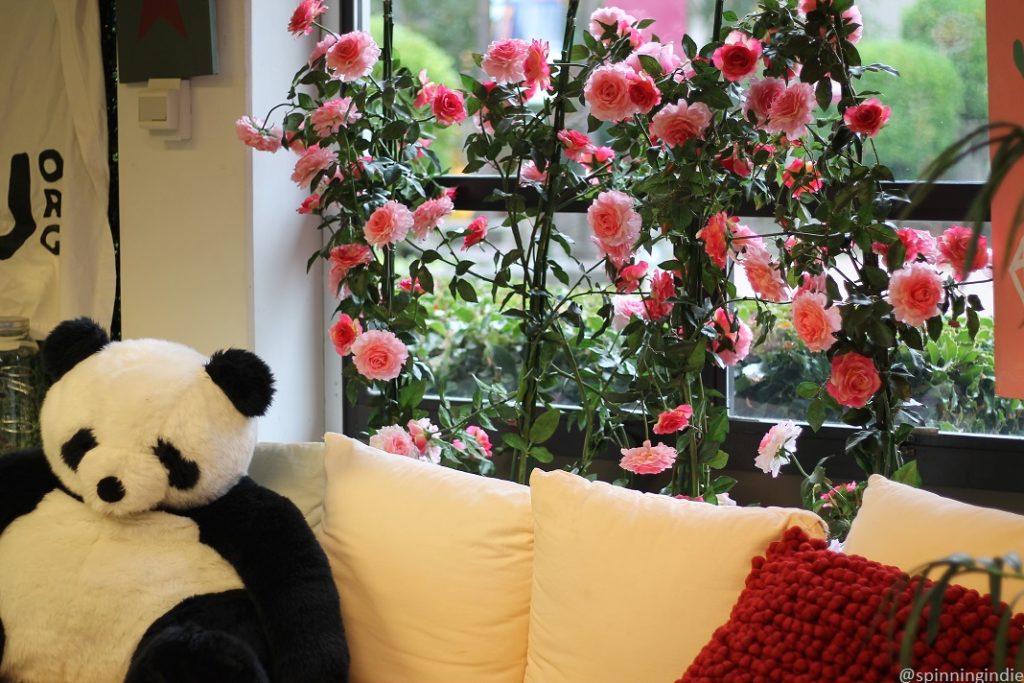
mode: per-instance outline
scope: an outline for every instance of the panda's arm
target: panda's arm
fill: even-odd
[[[51,470],[41,449],[32,449],[0,455],[0,534],[17,518],[31,512],[39,503],[45,495],[59,486],[58,480]]]
[[[339,598],[326,557],[300,512],[290,501],[245,477],[225,496],[206,506],[186,513],[198,523],[202,542],[212,547],[233,565],[254,601],[269,640],[275,669],[272,680],[285,682],[346,681],[349,657],[341,619]]]

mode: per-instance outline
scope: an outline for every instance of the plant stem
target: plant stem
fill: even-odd
[[[718,41],[722,29],[724,9],[724,0],[716,0],[714,20],[712,37],[712,41]]]
[[[383,25],[383,48],[382,65],[384,82],[388,88],[393,75],[393,0],[384,0],[383,5],[384,20]],[[392,318],[395,283],[395,247],[389,246],[383,249],[384,275],[381,288],[382,303],[387,310],[388,321]],[[386,382],[384,393],[384,412],[388,423],[392,423],[398,419],[398,378]],[[393,119],[393,110],[384,97],[383,111],[384,117],[389,120]],[[385,143],[389,156],[393,159],[397,157],[397,146],[389,142]]]

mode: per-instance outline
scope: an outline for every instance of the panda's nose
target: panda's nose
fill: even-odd
[[[126,493],[123,485],[121,481],[115,477],[110,476],[99,481],[97,485],[97,493],[100,499],[108,503],[115,503],[123,499]]]

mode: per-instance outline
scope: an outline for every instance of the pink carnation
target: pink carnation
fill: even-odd
[[[418,420],[410,420],[407,425],[409,435],[416,449],[416,457],[420,460],[439,464],[442,449],[438,442],[439,428],[430,422],[429,418],[422,418]]]
[[[641,282],[646,275],[648,268],[648,264],[645,260],[637,263],[622,267],[619,272],[616,282],[617,291],[620,293],[631,293],[637,291]]]
[[[418,450],[412,440],[411,436],[401,427],[397,425],[380,428],[369,440],[369,446],[393,454],[408,457],[417,457]]]
[[[775,133],[784,133],[788,138],[793,139],[803,136],[807,131],[807,125],[813,121],[813,110],[816,104],[813,86],[808,83],[798,82],[789,86],[772,101],[768,114],[768,119],[765,127],[767,131]]]
[[[831,363],[831,375],[826,384],[826,391],[841,405],[853,408],[860,408],[868,403],[881,386],[881,379],[872,359],[855,352],[848,352],[834,357]]]
[[[329,272],[329,287],[332,294],[337,296],[341,282],[352,268],[367,264],[372,260],[371,250],[368,246],[356,243],[340,245],[331,250],[329,260],[330,267]]]
[[[352,346],[353,362],[358,372],[364,377],[371,380],[391,380],[397,378],[408,357],[408,349],[392,332],[383,330],[372,330],[361,333]]]
[[[617,7],[600,7],[591,14],[588,29],[589,33],[594,37],[600,40],[605,32],[604,26],[612,26],[616,28],[621,35],[623,26],[627,27],[636,22],[636,18]]]
[[[568,158],[578,162],[583,160],[585,156],[590,155],[595,148],[586,134],[580,131],[571,129],[566,129],[559,132],[557,136],[563,147],[565,156]]]
[[[281,146],[282,131],[277,128],[265,128],[261,119],[244,116],[235,121],[235,128],[238,139],[248,146],[260,151],[276,152]]]
[[[845,124],[852,132],[865,135],[869,137],[874,137],[888,121],[891,115],[891,108],[883,105],[875,98],[871,98],[863,103],[846,109],[843,116]]]
[[[621,449],[622,457],[619,464],[622,469],[637,474],[657,474],[672,467],[678,454],[674,448],[661,444],[652,447],[650,440],[646,440],[641,447],[629,449]]]
[[[630,96],[630,86],[634,82],[635,72],[623,63],[602,65],[592,71],[584,87],[584,98],[590,109],[590,114],[601,121],[616,122],[632,116],[637,110]]]
[[[392,245],[404,239],[412,226],[414,221],[412,212],[404,205],[397,201],[393,200],[387,202],[373,212],[362,230],[366,241],[373,246],[383,246]]]
[[[548,62],[549,46],[547,41],[535,39],[529,43],[523,65],[524,75],[527,86],[531,89],[548,90],[551,84],[550,67]]]
[[[347,126],[361,119],[362,115],[354,105],[350,97],[332,99],[325,102],[311,114],[310,119],[314,129],[321,138],[338,132],[342,126]]]
[[[310,185],[317,174],[328,169],[332,165],[337,163],[337,153],[328,148],[322,148],[317,144],[313,144],[304,151],[296,163],[291,177],[292,181],[301,187]]]
[[[337,41],[337,35],[329,34],[318,42],[309,57],[308,62],[311,66],[319,59],[325,56],[327,52]]]
[[[749,354],[753,336],[751,329],[738,315],[729,313],[725,309],[720,307],[714,311],[713,320],[717,332],[718,338],[711,342],[711,348],[722,360],[727,366],[732,367],[742,361]],[[731,348],[726,348],[724,342],[729,341]]]
[[[340,36],[336,42],[327,50],[326,63],[329,68],[334,71],[337,78],[344,82],[352,82],[370,74],[380,55],[380,48],[369,34],[362,31],[354,31]]]
[[[615,190],[609,190],[599,194],[589,208],[587,214],[587,219],[596,240],[605,247],[617,247],[624,246],[630,249],[639,236],[642,221],[640,215],[633,209],[634,201],[628,194]]]
[[[759,80],[753,80],[749,87],[743,107],[743,111],[745,118],[751,110],[755,115],[758,124],[763,126],[767,122],[772,103],[787,89],[784,81],[778,78],[766,78]]]
[[[964,226],[952,226],[941,235],[938,241],[938,247],[939,253],[938,264],[948,266],[952,271],[957,282],[963,282],[971,272],[985,268],[989,265],[989,256],[987,250],[987,239],[983,236],[979,236],[973,263],[967,266],[967,256],[974,231]]]
[[[755,466],[765,473],[777,477],[783,464],[787,464],[796,452],[796,441],[803,430],[792,421],[787,420],[779,423],[770,428],[761,441],[758,448],[758,455],[755,459]]]
[[[724,212],[718,212],[710,217],[706,225],[696,233],[696,238],[703,241],[705,251],[713,263],[723,270],[726,265],[728,250],[728,238],[731,234],[732,224],[738,223],[738,218],[730,217]]]
[[[798,292],[793,301],[792,308],[792,320],[794,328],[798,336],[811,351],[825,351],[832,347],[836,341],[835,333],[841,329],[841,317],[839,309],[835,307],[826,308],[827,299],[824,294],[811,291]]]
[[[714,66],[720,70],[727,81],[734,82],[739,81],[751,75],[756,71],[763,49],[760,41],[740,31],[732,31],[727,38],[724,45],[716,49],[711,56]]]
[[[529,44],[520,39],[505,39],[492,42],[489,46],[481,63],[481,67],[486,74],[492,78],[499,84],[515,84],[524,81],[526,77],[525,71],[527,55],[530,48]]]
[[[612,327],[617,330],[622,330],[629,324],[634,316],[641,319],[646,319],[646,309],[645,302],[638,296],[616,296],[612,298],[613,310]]]
[[[484,216],[479,216],[470,223],[467,227],[467,233],[464,238],[463,243],[462,250],[465,251],[471,247],[483,241],[486,237],[488,233],[488,219]]]
[[[520,176],[520,185],[535,184],[543,184],[547,178],[547,173],[539,170],[534,162],[530,160],[526,160],[522,164]]]
[[[682,404],[671,410],[665,411],[659,414],[657,421],[652,430],[655,434],[664,435],[681,431],[687,427],[693,414],[693,408],[688,404]]]
[[[296,36],[303,35],[309,35],[313,30],[315,20],[328,9],[322,0],[302,0],[293,13],[288,25],[288,31]]]
[[[319,193],[314,193],[306,198],[296,210],[297,213],[302,214],[311,214],[314,210],[318,209],[321,197]]]
[[[678,103],[666,105],[654,115],[651,124],[651,129],[655,136],[670,147],[681,145],[693,138],[702,138],[705,130],[711,122],[712,115],[706,104],[699,102],[691,105],[681,99]]]
[[[489,458],[492,457],[493,449],[488,433],[478,426],[472,425],[466,428],[466,434],[474,439],[479,445],[483,451],[485,456]]]
[[[337,353],[343,357],[350,353],[354,342],[362,332],[362,327],[358,320],[354,320],[347,314],[341,314],[339,318],[331,327],[329,331],[330,337]]]
[[[943,298],[942,280],[938,272],[931,265],[918,263],[909,263],[894,273],[890,279],[887,301],[892,305],[895,318],[899,321],[914,326],[919,326],[941,313],[939,306]]]
[[[780,303],[788,300],[790,296],[790,290],[784,279],[777,263],[773,261],[769,252],[763,248],[747,249],[743,263],[745,274],[756,295],[765,301]]]
[[[926,230],[921,230],[905,227],[896,230],[897,235],[904,247],[905,251],[904,263],[912,263],[920,256],[927,262],[932,262],[937,258],[938,248],[935,238]],[[872,246],[872,252],[885,257],[887,266],[890,246],[885,244],[876,242]]]
[[[421,240],[425,239],[431,231],[444,225],[444,219],[453,212],[454,206],[451,198],[445,194],[437,198],[428,199],[417,207],[413,213],[413,222],[412,229],[416,239]]]
[[[466,119],[467,114],[463,94],[456,90],[452,90],[443,85],[438,85],[434,90],[434,95],[431,107],[433,113],[439,125],[448,126],[460,123]]]

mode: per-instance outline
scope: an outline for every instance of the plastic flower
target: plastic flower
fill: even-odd
[[[642,446],[630,449],[621,449],[622,457],[619,464],[622,469],[637,474],[656,474],[671,468],[677,457],[676,449],[662,444],[652,446],[650,440],[645,440]]]
[[[433,229],[443,227],[445,218],[452,213],[454,206],[452,199],[445,194],[440,197],[426,200],[413,211],[413,221],[412,230],[417,240],[424,240]]]
[[[762,52],[762,45],[760,41],[740,31],[732,31],[727,38],[724,45],[716,49],[711,56],[714,66],[720,70],[727,81],[734,82],[739,81],[753,74],[757,69]]]
[[[937,263],[949,267],[958,283],[964,281],[971,272],[985,268],[989,265],[989,255],[987,251],[987,239],[983,236],[979,236],[973,263],[967,266],[966,261],[973,233],[970,228],[963,226],[952,226],[941,235],[938,241],[939,258]]]
[[[338,354],[343,357],[350,353],[353,344],[357,338],[362,332],[362,327],[359,321],[353,319],[347,314],[341,314],[338,320],[330,327],[329,334],[335,349]]]
[[[575,161],[579,162],[592,153],[594,149],[592,142],[586,134],[580,131],[572,129],[566,129],[561,131],[557,134],[557,138],[563,147],[563,151],[566,157]]]
[[[364,377],[371,380],[392,380],[398,376],[408,357],[408,348],[392,332],[383,330],[372,330],[361,333],[351,347],[354,364],[358,372]]]
[[[770,428],[761,441],[758,448],[758,455],[755,459],[755,466],[765,473],[777,477],[782,466],[788,463],[795,454],[796,450],[796,441],[803,430],[793,422],[788,420],[779,423]]]
[[[397,425],[380,428],[369,440],[369,446],[390,453],[407,457],[417,457],[417,449],[410,436],[403,428]]]
[[[492,42],[489,46],[482,60],[481,65],[482,70],[499,84],[519,83],[525,80],[526,59],[531,45],[520,39],[505,39]]]
[[[646,309],[645,302],[638,296],[614,296],[612,300],[613,310],[612,327],[617,330],[621,330],[626,327],[634,316],[641,319],[646,319]]]
[[[646,275],[648,268],[648,264],[645,260],[637,263],[622,267],[619,271],[616,281],[616,286],[619,293],[626,294],[636,292],[639,288],[640,284]]]
[[[853,408],[860,408],[868,403],[881,386],[881,379],[872,359],[855,352],[849,352],[833,357],[831,365],[831,375],[826,384],[826,391],[841,405]]]
[[[623,63],[601,65],[592,71],[584,87],[584,100],[590,108],[590,114],[600,121],[616,122],[628,118],[638,111],[630,96],[630,87],[636,76],[635,72]]]
[[[881,129],[888,121],[891,115],[891,108],[883,105],[875,98],[871,98],[863,103],[846,109],[843,116],[844,122],[852,132],[865,135],[870,138],[876,136]]]
[[[488,219],[484,216],[480,216],[473,220],[467,227],[467,233],[463,241],[462,251],[464,251],[481,242],[485,239],[488,233]]]
[[[692,406],[688,404],[682,404],[671,410],[665,411],[659,414],[657,422],[652,430],[656,434],[662,435],[674,433],[682,430],[689,426],[689,421],[693,414]]]
[[[302,214],[310,214],[319,207],[321,197],[319,193],[314,193],[306,198],[296,210],[297,213]]]
[[[641,225],[641,217],[634,209],[634,199],[625,193],[615,190],[601,192],[588,209],[587,218],[595,240],[605,253],[612,257],[613,262],[622,257],[615,265],[621,265],[639,236]],[[626,253],[615,249],[622,246]]]
[[[718,212],[710,217],[707,223],[701,230],[696,233],[696,237],[703,241],[705,252],[716,266],[722,269],[726,266],[728,251],[728,243],[727,238],[731,235],[732,226],[738,223],[738,218],[728,216],[726,212]]]
[[[282,131],[277,128],[266,129],[261,119],[244,116],[235,121],[236,136],[246,145],[260,151],[276,152],[281,146]]]
[[[441,447],[437,441],[439,431],[438,427],[432,424],[428,418],[422,418],[418,420],[410,420],[407,425],[409,435],[417,451],[416,457],[420,460],[431,462],[435,464],[440,464]]]
[[[381,52],[380,48],[369,34],[362,31],[354,31],[343,35],[329,48],[326,54],[326,66],[333,71],[338,79],[344,82],[352,82],[369,74],[378,60]]]
[[[779,268],[779,264],[774,261],[766,248],[747,248],[743,263],[745,274],[756,295],[766,301],[777,303],[788,301],[791,293],[789,288],[785,281]]]
[[[939,305],[943,299],[944,293],[941,277],[931,265],[919,263],[910,263],[893,273],[890,279],[887,300],[893,307],[893,314],[898,321],[915,326],[920,326],[933,317],[940,315]]]
[[[651,131],[661,142],[670,147],[679,146],[691,139],[703,137],[705,130],[711,122],[712,114],[705,103],[699,102],[690,105],[684,99],[679,102],[665,106],[654,115],[651,122]]]
[[[545,91],[549,89],[551,84],[550,73],[550,66],[548,62],[549,46],[547,41],[534,39],[528,45],[523,65],[525,81],[529,89]]]
[[[478,426],[472,425],[466,428],[466,434],[475,440],[479,445],[483,451],[485,456],[489,458],[492,457],[493,449],[488,433]]]
[[[404,239],[413,225],[414,221],[412,212],[404,205],[392,199],[374,211],[364,226],[363,233],[366,240],[371,245],[380,247],[394,244]]]
[[[288,25],[288,31],[297,37],[300,35],[309,35],[313,30],[315,20],[329,9],[322,0],[303,0],[294,10]]]
[[[447,126],[460,123],[466,119],[467,115],[463,94],[456,90],[452,90],[443,85],[439,85],[434,88],[434,94],[431,106],[432,112],[440,125]]]
[[[820,191],[824,184],[820,173],[816,168],[814,162],[795,158],[788,163],[783,173],[783,183],[788,188],[794,188],[792,196],[796,198],[806,192],[814,193]]]
[[[332,99],[325,102],[310,115],[310,120],[318,136],[324,137],[338,132],[342,127],[354,123],[362,118],[361,114],[352,102],[350,97]]]
[[[824,294],[811,290],[802,290],[794,297],[791,311],[794,330],[810,351],[825,351],[832,347],[836,341],[835,333],[841,329],[841,316],[838,307],[826,307],[827,299]]]
[[[321,148],[317,143],[307,148],[296,162],[291,180],[301,187],[309,186],[316,175],[322,171],[326,170],[332,165],[337,163],[337,153],[328,148]]]
[[[335,295],[338,293],[340,284],[352,268],[367,264],[372,260],[371,250],[368,246],[356,243],[341,245],[332,249],[329,258],[329,285],[331,293]]]
[[[651,291],[645,301],[646,319],[656,321],[668,317],[672,311],[672,303],[668,301],[676,292],[674,277],[670,271],[656,271],[651,277]]]
[[[711,342],[711,348],[727,366],[732,367],[742,361],[749,353],[753,338],[752,329],[736,314],[731,314],[725,309],[720,307],[713,313],[713,323],[719,337]],[[725,341],[731,344],[731,348],[725,348]]]
[[[765,128],[768,132],[785,134],[789,139],[795,139],[803,136],[807,131],[806,125],[813,121],[813,110],[816,104],[813,86],[808,83],[798,82],[788,86],[774,98],[768,111],[768,116]]]

